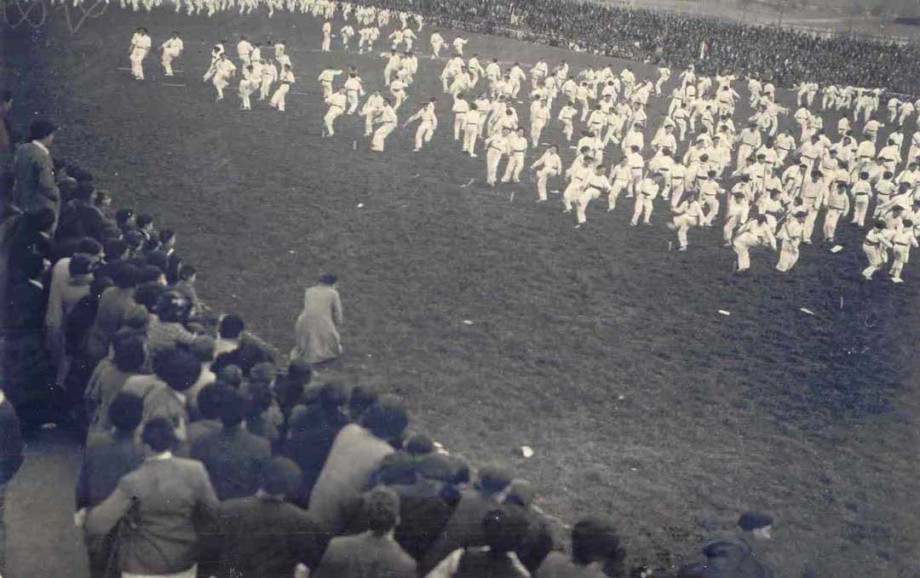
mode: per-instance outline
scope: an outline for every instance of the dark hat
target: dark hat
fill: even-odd
[[[93,261],[89,255],[81,253],[76,253],[71,258],[68,270],[71,275],[85,275],[89,274]]]
[[[737,523],[739,527],[746,531],[750,531],[773,525],[774,521],[772,517],[767,514],[759,512],[747,512],[742,514]],[[803,212],[801,216],[805,216]]]
[[[803,219],[807,217],[807,212],[806,212],[799,211],[794,213],[794,217],[797,219]]]
[[[503,490],[509,485],[512,480],[512,476],[509,470],[501,466],[485,466],[479,470],[478,474],[480,487],[484,490],[490,492],[499,492]]]
[[[49,121],[41,119],[36,119],[31,122],[30,127],[30,136],[31,140],[39,140],[43,139],[57,131],[58,127]]]
[[[427,479],[442,481],[451,481],[456,473],[456,469],[451,461],[447,456],[436,453],[426,455],[418,460],[416,467],[418,474]]]

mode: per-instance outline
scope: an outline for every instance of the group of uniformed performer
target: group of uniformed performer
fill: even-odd
[[[785,273],[797,265],[801,245],[812,245],[820,217],[822,241],[834,247],[840,222],[867,229],[863,247],[869,266],[862,272],[866,279],[888,264],[891,280],[899,283],[920,228],[920,131],[905,135],[906,124],[915,128],[920,102],[891,95],[882,111],[883,90],[802,83],[793,94],[794,107],[782,106],[773,83],[726,74],[707,77],[690,66],[675,76],[668,67],[657,68],[657,78],[643,78],[627,66],[616,73],[611,65],[573,71],[565,60],[552,67],[541,59],[527,70],[519,63],[503,63],[475,53],[464,59],[465,38],[446,39],[442,30],[432,29],[428,39],[430,59],[439,60],[446,45],[453,47],[439,74],[451,118],[450,131],[461,152],[475,159],[484,150],[486,185],[518,184],[528,168],[536,185],[536,202],[546,202],[554,188],[562,191],[563,212],[574,213],[576,228],[585,226],[591,201],[605,198],[608,211],[615,211],[621,198],[632,199],[631,225],[651,225],[657,207],[664,204],[669,228],[676,233],[678,251],[687,250],[693,228],[721,226],[723,243],[735,252],[737,272],[749,270],[751,252],[766,247],[778,253],[776,269]],[[327,110],[322,120],[323,137],[335,137],[338,118],[359,116],[372,151],[385,153],[387,137],[400,127],[397,114],[408,100],[420,68],[415,48],[425,20],[419,15],[345,3],[306,0],[309,14],[323,18],[321,52],[340,48],[370,55],[381,35],[390,42],[380,61],[381,73],[367,83],[353,66],[348,72],[325,68],[318,78]],[[271,98],[271,105],[284,111],[285,96],[294,78],[283,44],[273,46],[280,70],[243,37],[236,48],[243,67],[240,90],[244,108],[249,108],[249,94],[261,86],[263,100],[274,82],[281,84]],[[429,95],[420,95],[421,101],[401,126],[416,123],[413,151],[427,150],[438,127],[439,100]],[[212,80],[219,98],[237,70],[219,43],[214,49],[206,80]],[[131,48],[132,69],[138,68],[151,43],[139,29]],[[182,52],[181,41],[175,33],[163,46],[164,69]],[[667,98],[667,113],[654,120],[646,112],[650,100]],[[562,141],[542,143],[547,127],[560,130]],[[559,151],[574,148],[575,159],[565,166]],[[834,129],[824,125],[830,113],[840,117]],[[738,104],[749,107],[754,114],[742,116]],[[748,90],[747,103],[736,89],[742,85]],[[342,24],[335,35],[333,22],[340,13]],[[384,82],[380,89],[368,90],[378,77]],[[392,33],[380,32],[392,22]]]

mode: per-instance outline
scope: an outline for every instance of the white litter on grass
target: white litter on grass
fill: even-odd
[[[179,84],[163,83],[164,86],[179,87],[184,87],[187,85],[183,84]]]
[[[843,246],[841,245],[834,245],[830,250],[830,252],[835,254],[843,250]]]
[[[357,146],[356,145],[356,140],[353,140],[353,150],[356,150]]]
[[[295,254],[295,250],[290,250],[289,253],[291,254]]]
[[[621,400],[625,400],[625,396],[623,395],[619,395],[618,398],[618,400],[623,401]]]
[[[465,185],[461,185],[461,188],[466,188],[470,186],[473,183],[475,179],[473,179],[471,178]]]
[[[50,423],[46,423],[42,424],[41,429],[46,430],[56,429],[57,425],[54,423],[48,422]]]
[[[732,314],[728,311],[719,309],[721,310],[718,310],[718,313],[725,316],[729,316]]]
[[[357,206],[357,208],[363,208],[364,206],[364,204],[362,203],[358,203]]]
[[[473,321],[469,320],[463,320],[462,323],[469,326],[473,325]]]
[[[814,312],[808,309],[803,307],[804,308],[800,308],[800,311],[809,315],[814,316],[815,314]]]
[[[534,450],[528,446],[522,446],[520,449],[521,453],[524,458],[531,458],[534,454]]]
[[[509,202],[513,202],[514,196],[514,191],[512,191],[510,197]]]
[[[410,178],[416,178],[420,176],[420,174],[415,174]]]

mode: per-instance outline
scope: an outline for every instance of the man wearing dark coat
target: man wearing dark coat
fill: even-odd
[[[60,201],[60,192],[56,183],[53,168],[53,163],[49,148],[52,144],[57,127],[49,121],[35,119],[30,126],[30,142],[21,144],[16,150],[14,158],[14,175],[13,204],[25,212],[46,207],[51,208],[57,217],[59,213]]]
[[[325,538],[307,512],[288,502],[287,498],[300,484],[300,471],[294,462],[285,458],[274,458],[263,470],[258,492],[253,496],[228,500],[220,504],[219,527],[222,541],[221,554],[221,566],[226,575],[244,578],[290,578],[299,564],[312,568],[316,566],[325,546]]]

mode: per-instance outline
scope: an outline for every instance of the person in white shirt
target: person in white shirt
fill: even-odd
[[[229,85],[229,80],[235,75],[236,67],[228,57],[223,52],[213,66],[214,70],[212,78],[212,83],[217,91],[217,102],[224,98],[223,90]]]
[[[785,220],[776,236],[781,243],[779,258],[775,269],[781,272],[787,272],[792,269],[799,259],[800,253],[799,248],[804,239],[805,227],[805,221],[807,217],[807,212],[803,211],[797,211]]]
[[[660,174],[654,173],[649,173],[649,175],[642,179],[636,191],[633,215],[630,224],[632,226],[637,226],[640,220],[646,225],[650,225],[650,219],[653,209],[653,200],[658,196],[662,179]]]
[[[355,35],[354,29],[350,24],[346,24],[340,31],[340,36],[343,46],[343,50],[348,50],[351,38]]]
[[[375,120],[382,109],[384,104],[384,98],[378,91],[374,91],[368,98],[362,106],[359,115],[365,117],[365,136],[370,137],[374,131]]]
[[[279,77],[279,85],[275,92],[270,99],[270,105],[283,113],[285,110],[286,95],[289,91],[291,86],[295,81],[294,75],[290,65],[284,65],[283,70]]]
[[[849,186],[844,183],[838,183],[829,195],[824,204],[827,209],[823,226],[823,232],[825,243],[834,243],[837,225],[841,217],[846,217],[850,209],[850,205]]]
[[[162,54],[161,57],[161,63],[165,71],[165,76],[170,77],[174,76],[172,66],[173,60],[179,57],[184,48],[183,42],[180,38],[178,32],[174,31],[169,39],[161,45]]]
[[[477,103],[475,102],[469,104],[469,110],[465,116],[465,120],[463,128],[463,142],[462,151],[471,157],[476,159],[475,146],[477,139],[480,135],[481,128],[484,121],[484,114],[480,111]]]
[[[679,246],[678,251],[686,251],[688,246],[688,233],[690,229],[695,226],[700,226],[705,218],[702,208],[695,195],[692,191],[688,191],[676,198],[672,204],[672,221],[668,226],[668,228],[677,232]]]
[[[887,230],[886,223],[882,220],[877,220],[874,226],[867,234],[862,247],[869,264],[862,272],[864,278],[869,281],[877,270],[883,267],[887,259],[887,249],[894,248],[889,238],[890,234]]]
[[[468,42],[468,40],[460,37],[458,37],[453,40],[452,45],[457,55],[462,56],[464,47]]]
[[[278,71],[276,66],[269,60],[267,60],[262,63],[260,71],[260,94],[259,98],[262,102],[267,99],[271,93],[271,85],[278,80]]]
[[[405,51],[411,51],[413,47],[415,38],[417,38],[414,32],[409,28],[404,28],[402,31],[402,38],[405,45]]]
[[[403,78],[405,71],[400,71],[396,78],[390,83],[389,87],[391,95],[395,98],[394,106],[394,110],[398,110],[407,98],[406,89],[407,85]]]
[[[508,155],[509,159],[503,176],[500,182],[505,183],[509,182],[520,183],[520,174],[524,166],[525,157],[528,146],[528,141],[525,135],[524,128],[520,127],[510,134],[507,139],[508,145]]]
[[[344,86],[349,104],[348,115],[354,114],[357,110],[359,103],[359,98],[365,95],[365,91],[363,87],[361,79],[356,73],[353,72],[349,74],[349,78],[345,81]]]
[[[241,99],[241,110],[251,110],[251,96],[256,89],[257,85],[253,70],[253,65],[249,64],[243,68],[238,89],[238,93]]]
[[[662,93],[662,88],[664,84],[669,80],[671,76],[671,72],[670,68],[666,67],[659,67],[658,69],[659,77],[655,85],[655,94],[659,97]]]
[[[580,193],[578,193],[575,199],[576,213],[576,229],[582,227],[586,222],[586,211],[591,201],[599,198],[603,194],[608,194],[611,188],[611,184],[606,174],[605,167],[599,163],[594,166],[594,173],[588,176]]]
[[[897,283],[903,283],[902,275],[903,267],[909,260],[909,255],[911,248],[920,248],[914,228],[914,223],[910,218],[902,220],[902,229],[894,233],[891,240],[893,247],[893,262],[889,272],[892,282]]]
[[[437,127],[437,118],[435,112],[436,99],[432,98],[429,102],[422,105],[418,111],[407,119],[403,126],[404,128],[414,121],[419,120],[419,125],[415,134],[414,147],[414,152],[418,152],[422,149],[423,145],[430,142],[435,130]]]
[[[537,161],[532,164],[530,168],[536,172],[537,182],[538,202],[542,202],[547,200],[547,185],[549,178],[557,176],[562,173],[562,161],[558,154],[558,147],[552,144]]]
[[[487,176],[486,183],[490,186],[495,186],[497,179],[497,173],[499,164],[502,158],[508,153],[509,149],[508,137],[511,135],[511,129],[506,127],[497,132],[485,140],[487,167]]]
[[[750,269],[750,256],[749,252],[751,248],[765,245],[771,247],[775,252],[777,248],[776,240],[766,215],[758,215],[742,226],[735,236],[732,246],[737,258],[737,272],[742,273]]]
[[[540,138],[543,130],[549,120],[551,113],[545,98],[536,97],[530,108],[531,132],[532,145],[535,147],[539,145]]]
[[[244,66],[251,63],[250,58],[253,47],[251,43],[248,40],[246,36],[241,36],[237,48],[238,55]]]
[[[461,133],[466,121],[466,116],[470,109],[470,105],[462,94],[458,94],[455,98],[452,108],[452,112],[454,113],[454,123],[453,128],[454,140],[459,142],[461,139]]]
[[[557,118],[563,123],[563,133],[567,141],[571,142],[574,131],[574,127],[573,120],[577,113],[577,110],[570,101],[561,108]]]
[[[335,77],[342,74],[342,70],[336,69],[326,69],[321,72],[317,80],[320,82],[323,92],[323,98],[325,99],[334,93],[333,84]]]
[[[322,35],[321,52],[329,52],[331,49],[332,23],[328,20],[323,23],[322,28]]]
[[[371,150],[377,152],[383,152],[386,138],[397,127],[397,117],[395,112],[389,99],[384,99],[382,104],[373,121],[375,126],[372,139]]]
[[[340,116],[345,113],[347,105],[347,97],[343,86],[324,100],[328,106],[327,112],[323,119],[324,125],[323,137],[326,138],[334,136],[334,122]]]
[[[147,30],[143,27],[138,27],[133,35],[129,52],[129,56],[132,74],[136,80],[144,80],[143,63],[151,48],[152,42],[151,38],[147,34]]]
[[[430,39],[430,44],[432,49],[432,53],[431,58],[435,59],[439,58],[440,51],[444,44],[444,39],[437,30],[433,30]]]

